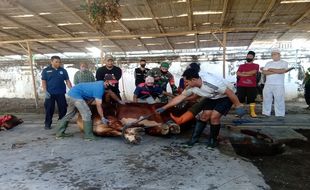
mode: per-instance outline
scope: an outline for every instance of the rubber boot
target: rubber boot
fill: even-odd
[[[83,121],[84,131],[84,140],[91,141],[96,140],[96,138],[93,133],[93,128],[92,121]]]
[[[178,117],[174,116],[171,112],[170,114],[171,118],[179,125],[180,125],[189,121],[193,119],[194,117],[193,113],[189,111],[185,112],[182,116]]]
[[[200,137],[204,130],[206,126],[206,122],[200,121],[197,120],[193,131],[192,136],[190,140],[184,144],[184,147],[189,147],[189,148],[193,146],[194,144],[198,142]]]
[[[255,103],[251,103],[250,106],[250,115],[252,118],[256,118],[257,116],[255,112],[256,103],[255,105]]]
[[[210,130],[210,135],[207,147],[212,148],[213,148],[217,147],[219,143],[218,142],[217,138],[219,134],[220,128],[220,124],[216,125],[212,125],[211,123]]]
[[[66,133],[65,132],[66,130],[69,122],[67,121],[63,121],[61,120],[58,122],[56,134],[56,139],[61,139],[67,137],[72,137],[73,135],[74,134]]]

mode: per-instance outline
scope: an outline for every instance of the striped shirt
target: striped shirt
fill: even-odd
[[[92,72],[88,70],[84,70],[86,71],[77,71],[74,76],[74,81],[73,81],[75,85],[79,84],[80,83],[90,82],[94,82],[95,80],[94,76]]]

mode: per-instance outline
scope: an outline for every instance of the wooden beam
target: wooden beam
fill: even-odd
[[[226,52],[227,38],[227,32],[224,32],[223,35],[223,76],[224,80],[226,76]]]
[[[266,18],[274,6],[277,0],[271,0],[268,6],[266,11],[265,11],[263,15],[259,21],[256,25],[257,28]]]
[[[17,36],[19,35],[12,34],[8,32],[0,30],[0,33],[6,34],[7,35],[12,36],[20,40],[23,40],[19,37],[22,35]],[[63,53],[63,52],[56,49],[48,45],[38,42],[36,42],[36,43],[49,48],[50,49],[57,51],[55,52]],[[23,34],[25,37],[31,39],[31,37],[27,35]],[[16,43],[18,43],[17,41]]]
[[[22,53],[11,50],[7,48],[1,47],[0,48],[1,50],[12,53],[15,55],[22,55]]]
[[[220,45],[220,46],[224,47],[224,45],[222,41],[217,37],[215,33],[212,33],[212,36],[217,40]]]
[[[295,26],[296,25],[306,17],[310,14],[310,9],[309,9],[295,21],[292,23],[291,22],[291,26]]]
[[[290,24],[291,27],[294,27],[295,26],[307,16],[310,14],[310,9],[308,9],[305,13],[300,16],[300,17]],[[289,29],[284,32],[284,33],[277,37],[277,41],[278,40],[284,36],[288,33],[289,33],[289,32],[292,28]]]
[[[192,30],[193,28],[193,17],[192,4],[192,0],[188,0],[186,1],[187,5],[187,9],[188,19],[188,24],[189,30]]]
[[[220,27],[222,27],[224,22],[227,10],[228,4],[228,0],[224,0],[223,4],[222,13],[220,21]]]
[[[62,7],[73,15],[89,28],[98,33],[104,36],[107,36],[104,33],[100,32],[99,32],[90,24],[79,15],[75,12],[67,5],[61,0],[57,0],[57,1]],[[110,41],[122,51],[125,52],[123,48],[118,45],[118,44],[111,40]],[[106,39],[108,39],[107,37]]]
[[[69,37],[47,38],[28,39],[20,40],[14,40],[0,41],[0,44],[14,43],[23,42],[30,41],[28,42],[43,41],[65,41],[78,40],[99,39],[97,40],[104,39],[123,39],[136,38],[148,36],[157,37],[179,36],[183,36],[189,34],[193,34],[220,33],[227,32],[231,33],[242,32],[253,32],[263,30],[270,31],[274,31],[274,27],[251,27],[247,28],[241,27],[237,27],[239,28],[228,28],[216,29],[212,29],[197,31],[185,31],[175,32],[161,33],[139,34],[122,35],[106,36],[95,36],[73,37]],[[310,30],[310,25],[308,25],[304,27],[297,27],[285,26],[278,29],[291,29],[291,28],[303,30]]]
[[[151,17],[154,24],[157,29],[160,33],[165,33],[164,28],[163,30],[162,26],[160,26],[158,22],[155,18],[151,8],[150,7],[148,0],[144,0],[144,3],[147,11],[150,16]],[[174,51],[174,48],[171,43],[167,37],[168,36],[164,36],[166,42],[170,48]]]
[[[25,43],[27,44],[28,54],[30,67],[31,69],[32,80],[34,93],[35,99],[35,103],[37,109],[38,107],[38,97],[36,85],[36,82],[34,74],[33,66],[32,53],[29,42]]]
[[[130,30],[119,20],[117,20],[117,23],[128,33],[132,34]],[[146,46],[141,40],[142,39],[138,38],[137,39],[142,46],[149,52],[150,52],[148,48]]]

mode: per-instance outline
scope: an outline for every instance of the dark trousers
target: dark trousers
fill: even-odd
[[[237,87],[237,94],[238,98],[241,103],[245,103],[249,104],[251,103],[255,103],[255,101],[257,94],[257,88],[255,87]]]
[[[306,85],[305,88],[305,92],[304,97],[307,104],[308,105],[310,106],[310,85]]]
[[[55,108],[55,100],[57,103],[59,119],[63,118],[66,114],[67,110],[67,104],[65,96],[65,94],[51,94],[51,96],[49,99],[45,99],[44,105],[45,109],[45,127],[51,127],[52,121],[53,116]]]

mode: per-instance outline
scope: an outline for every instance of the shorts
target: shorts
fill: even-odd
[[[225,98],[214,99],[204,98],[199,102],[193,105],[193,106],[188,110],[194,114],[192,115],[196,115],[199,113],[203,110],[214,110],[218,112],[222,115],[226,115],[229,111],[231,108],[233,104],[229,98],[227,97],[223,97]]]

